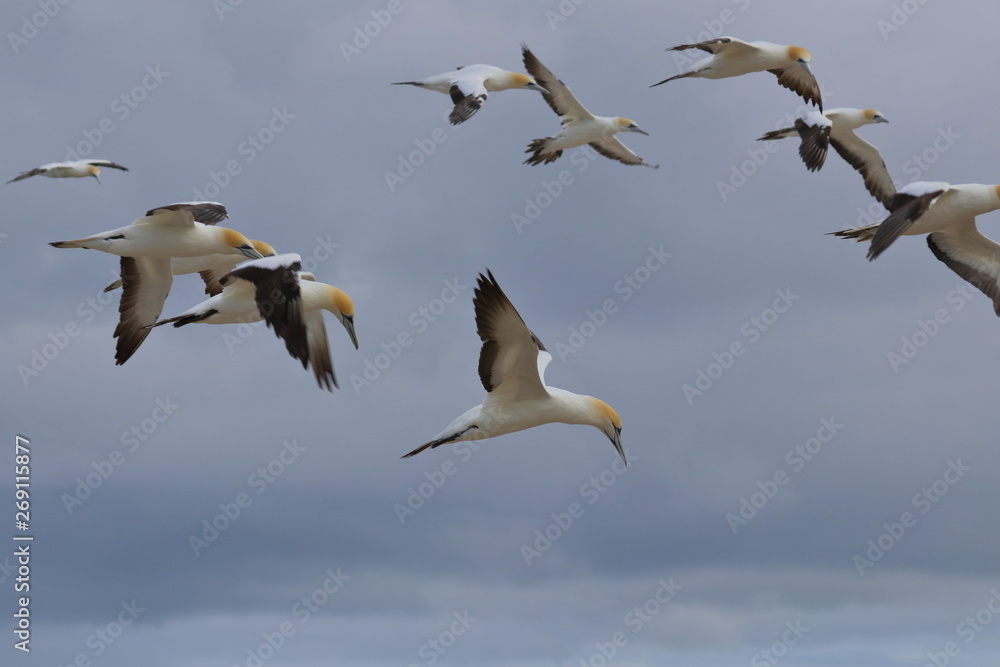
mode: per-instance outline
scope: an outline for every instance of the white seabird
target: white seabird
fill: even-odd
[[[173,204],[153,209],[130,225],[80,239],[49,243],[56,248],[89,248],[121,256],[121,276],[123,291],[119,308],[120,318],[114,334],[118,341],[116,348],[116,364],[121,365],[130,358],[149,333],[149,326],[158,318],[172,284],[171,257],[196,257],[213,254],[225,254],[258,259],[261,255],[244,235],[232,229],[203,224],[199,219],[214,221],[225,215],[225,208],[209,201]]]
[[[18,181],[37,175],[44,175],[51,178],[65,178],[72,177],[76,178],[93,177],[100,183],[99,175],[100,171],[99,167],[105,167],[128,171],[126,167],[107,160],[80,160],[71,162],[51,163],[23,172],[6,183]]]
[[[311,273],[301,272],[301,258],[298,254],[288,253],[259,260],[245,262],[222,278],[223,291],[174,317],[158,321],[152,327],[170,323],[177,327],[200,322],[210,324],[237,324],[264,321],[283,340],[290,355],[307,367],[311,365],[319,386],[330,391],[338,385],[334,374],[322,311],[326,310],[334,314],[347,331],[356,349],[358,345],[354,324],[354,309],[352,301],[341,289],[317,282]]]
[[[520,73],[503,70],[497,67],[481,64],[477,64],[457,68],[452,71],[415,81],[396,82],[392,85],[412,85],[450,95],[455,106],[449,117],[451,123],[457,125],[468,119],[480,109],[487,97],[487,93],[513,89],[526,89],[539,91],[545,94],[546,89],[539,85],[529,76]]]
[[[928,234],[927,243],[933,254],[961,277],[980,290],[993,301],[995,313],[1000,317],[1000,245],[980,233],[975,223],[975,217],[1000,208],[1000,185],[965,184],[953,185],[943,182],[915,182],[900,188],[890,207],[891,214],[880,224],[833,232],[835,236],[862,241],[871,241],[867,259],[874,260],[901,235]]]
[[[564,150],[585,144],[589,145],[603,156],[631,165],[642,165],[658,169],[658,165],[651,165],[625,146],[614,134],[621,132],[636,132],[649,135],[628,118],[595,116],[588,111],[573,94],[571,90],[537,59],[527,46],[522,44],[523,61],[527,70],[548,92],[543,93],[543,98],[559,117],[563,128],[557,136],[532,140],[526,151],[531,156],[523,163],[531,165],[550,163],[559,158]]]
[[[776,44],[762,41],[746,42],[733,37],[723,37],[697,43],[680,45],[666,49],[671,52],[697,48],[711,55],[693,64],[689,71],[670,77],[650,86],[652,87],[677,79],[691,77],[718,79],[733,77],[755,72],[768,71],[776,75],[779,84],[799,94],[805,101],[813,103],[822,111],[821,91],[810,67],[811,57],[809,51],[802,47]]]
[[[543,372],[552,358],[540,341],[528,328],[491,273],[487,270],[487,276],[479,275],[474,297],[477,331],[483,343],[478,366],[481,382],[488,393],[482,404],[475,406],[456,419],[435,438],[401,457],[406,458],[447,443],[490,438],[550,423],[584,424],[596,427],[608,437],[623,460],[627,463],[620,437],[622,424],[618,414],[601,400],[545,385]]]
[[[818,170],[823,166],[830,145],[853,167],[862,175],[866,188],[874,197],[887,206],[895,194],[895,188],[879,150],[874,146],[856,135],[854,130],[865,125],[889,122],[881,112],[871,109],[837,108],[826,112],[810,111],[795,121],[794,127],[784,128],[765,133],[759,140],[774,140],[797,136],[801,138],[799,153],[810,172]]]

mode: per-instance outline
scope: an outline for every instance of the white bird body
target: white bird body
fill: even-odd
[[[504,435],[548,423],[582,424],[595,426],[609,438],[624,461],[625,454],[620,442],[621,420],[610,406],[595,398],[544,385],[544,371],[552,357],[533,333],[527,327],[489,271],[486,277],[480,274],[474,298],[478,334],[483,341],[479,363],[479,376],[488,394],[482,403],[470,409],[453,421],[432,440],[404,455],[405,458],[446,443],[476,440]]]
[[[868,259],[873,260],[888,248],[899,236],[927,234],[927,243],[933,254],[959,275],[992,299],[996,314],[1000,317],[1000,245],[979,232],[975,222],[976,216],[1000,209],[1000,185],[967,184],[953,185],[943,182],[915,182],[900,188],[890,208],[892,212],[882,223],[833,233],[837,236],[860,241],[871,240]]]
[[[157,214],[138,219],[128,226],[106,231],[80,239],[51,243],[54,247],[69,248],[87,248],[127,257],[139,256],[168,258],[179,257],[198,257],[216,253],[229,254],[239,253],[251,258],[256,258],[260,255],[246,237],[232,229],[183,220],[183,216]]]
[[[496,437],[550,423],[579,424],[592,424],[595,407],[593,397],[577,394],[556,387],[544,386],[545,393],[530,400],[514,401],[504,400],[502,393],[496,391],[489,394],[482,404],[476,405],[457,418],[436,436],[435,440],[445,439],[451,442],[456,442]]]
[[[356,348],[358,344],[354,326],[354,309],[352,301],[342,290],[327,284],[316,282],[312,274],[301,272],[301,257],[293,252],[244,263],[222,278],[223,291],[174,317],[158,321],[152,327],[170,323],[177,327],[193,323],[222,324],[239,324],[265,321],[286,344],[286,350],[306,367],[311,364],[318,384],[330,390],[337,384],[332,365],[322,310],[328,310],[343,324]]]
[[[420,80],[394,83],[393,85],[412,85],[450,95],[455,105],[449,119],[452,124],[459,124],[469,118],[479,110],[489,93],[513,89],[527,89],[548,92],[529,76],[485,64],[474,64]]]
[[[697,43],[680,45],[667,49],[674,51],[698,49],[712,54],[695,62],[683,73],[668,78],[652,85],[657,86],[672,80],[691,77],[711,79],[722,79],[763,71],[770,71],[778,77],[779,84],[796,92],[808,102],[815,103],[822,111],[822,103],[820,89],[810,67],[811,57],[809,51],[799,46],[781,45],[763,41],[747,42],[728,36]]]
[[[93,177],[99,182],[100,166],[118,169],[124,171],[129,171],[126,167],[107,160],[80,160],[71,162],[51,163],[23,172],[6,183],[19,181],[35,175],[42,175],[52,178],[74,178]]]
[[[171,257],[170,262],[170,269],[173,276],[199,273],[204,280],[206,294],[213,296],[221,292],[223,288],[219,281],[226,274],[233,270],[240,263],[248,259],[242,254],[232,254],[212,253],[214,254],[191,257]],[[275,249],[265,242],[257,240],[250,240],[251,245],[264,257],[268,257],[276,255]],[[107,292],[121,287],[123,281],[119,280],[107,286],[103,291]]]
[[[819,170],[825,162],[828,146],[832,145],[839,155],[862,175],[866,187],[873,196],[887,206],[895,194],[895,188],[880,152],[876,147],[856,135],[854,130],[866,125],[889,122],[881,112],[871,109],[837,108],[825,112],[809,111],[796,121],[794,126],[771,131],[762,136],[759,140],[773,140],[797,136],[801,138],[799,153],[810,172]]]
[[[245,236],[234,230],[196,222],[197,217],[213,220],[225,217],[225,209],[220,204],[201,202],[173,204],[153,209],[130,225],[80,239],[50,243],[53,247],[94,249],[121,256],[121,277],[123,292],[119,308],[120,319],[113,336],[119,339],[116,348],[116,363],[120,365],[129,359],[149,334],[149,328],[158,318],[172,283],[171,257],[196,257],[219,253],[238,257],[261,258],[260,254]]]
[[[522,53],[525,67],[547,90],[542,96],[560,119],[562,129],[556,136],[532,140],[526,151],[531,156],[523,163],[531,165],[550,163],[559,158],[564,150],[587,144],[606,157],[617,160],[625,164],[658,167],[647,163],[613,135],[622,132],[634,132],[649,135],[628,118],[595,116],[588,111],[573,94],[571,90],[546,67],[538,59],[526,46],[522,44]]]

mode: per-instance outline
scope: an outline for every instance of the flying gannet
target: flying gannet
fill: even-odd
[[[614,134],[621,132],[636,132],[649,135],[628,118],[595,116],[588,111],[573,94],[571,90],[537,59],[527,46],[522,44],[523,61],[528,72],[548,90],[542,96],[555,113],[560,116],[562,129],[557,136],[532,140],[526,151],[531,156],[523,163],[531,165],[550,163],[559,158],[566,149],[587,144],[603,156],[631,165],[643,165],[658,169],[658,165],[651,165],[625,146]]]
[[[584,424],[596,427],[610,439],[623,461],[627,463],[620,437],[622,424],[618,414],[601,400],[545,385],[544,370],[552,358],[540,341],[528,328],[491,273],[479,275],[473,300],[478,334],[483,342],[478,367],[481,382],[488,393],[482,404],[475,406],[456,419],[435,438],[401,457],[406,458],[447,443],[490,438],[550,423]]]
[[[872,241],[867,256],[870,261],[878,257],[901,235],[927,234],[927,244],[934,255],[960,276],[993,300],[995,313],[1000,317],[1000,245],[979,232],[975,222],[977,216],[1000,208],[1000,185],[965,184],[953,185],[943,182],[915,182],[900,188],[889,207],[892,212],[880,224],[833,232],[834,236],[861,241]]]
[[[337,386],[332,364],[322,310],[330,311],[346,329],[356,349],[358,345],[354,323],[354,307],[350,298],[341,289],[316,281],[311,273],[301,272],[301,258],[298,254],[288,253],[243,263],[221,279],[222,292],[173,317],[158,321],[152,327],[170,323],[177,327],[200,322],[210,324],[238,324],[263,321],[283,340],[290,355],[307,367],[311,365],[318,385],[330,391]]]
[[[865,125],[889,122],[880,111],[870,109],[838,108],[822,113],[818,111],[809,111],[796,120],[793,127],[779,129],[767,133],[758,140],[774,140],[797,136],[801,138],[799,153],[810,172],[818,170],[823,166],[830,145],[853,167],[862,175],[866,188],[874,197],[887,206],[895,194],[895,188],[878,148],[855,135],[854,130]]]
[[[214,221],[225,218],[225,208],[209,201],[173,204],[153,209],[130,225],[76,240],[49,243],[57,248],[89,248],[121,256],[121,276],[123,291],[119,308],[120,318],[114,334],[118,341],[116,348],[116,364],[123,364],[131,357],[149,333],[149,326],[158,318],[172,284],[171,257],[196,257],[215,254],[262,258],[244,235],[234,230],[202,223],[200,219]]]
[[[535,90],[545,93],[546,89],[539,85],[528,75],[507,71],[490,65],[476,64],[459,68],[455,70],[416,81],[396,82],[392,85],[413,85],[450,95],[455,106],[449,117],[451,123],[457,125],[468,119],[480,109],[487,97],[487,93],[513,89],[524,89]]]
[[[780,45],[762,41],[746,42],[733,37],[722,37],[697,43],[680,45],[666,49],[670,51],[680,51],[690,49],[699,49],[712,55],[694,63],[687,72],[670,77],[650,86],[652,87],[677,79],[691,77],[718,79],[733,77],[755,72],[768,71],[776,75],[779,84],[794,91],[806,101],[815,104],[822,111],[822,103],[820,89],[810,67],[811,55],[806,49],[796,46]]]
[[[76,178],[93,177],[100,183],[99,175],[100,171],[99,167],[105,167],[128,171],[126,167],[107,160],[80,160],[71,162],[51,163],[23,172],[6,183],[18,181],[37,175],[44,175],[51,178],[65,178],[72,177]]]

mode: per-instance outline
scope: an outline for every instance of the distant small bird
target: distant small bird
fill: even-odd
[[[317,282],[311,273],[301,272],[301,258],[298,254],[287,253],[259,260],[244,262],[221,279],[222,292],[196,305],[177,316],[155,322],[154,327],[170,323],[177,327],[200,322],[210,324],[237,324],[264,321],[283,340],[290,355],[301,362],[304,368],[311,365],[318,385],[330,391],[337,385],[331,360],[322,310],[330,311],[346,329],[356,349],[358,345],[354,323],[354,306],[348,295],[336,287]]]
[[[487,276],[479,275],[474,297],[477,331],[483,343],[478,366],[481,381],[487,393],[485,400],[456,419],[434,439],[401,457],[406,458],[442,444],[495,437],[549,423],[584,424],[596,427],[609,438],[624,462],[628,463],[620,439],[622,423],[617,413],[601,400],[545,385],[544,370],[552,358],[540,341],[528,328],[491,273],[487,270]]]
[[[895,194],[895,188],[879,150],[856,135],[853,130],[868,124],[889,122],[881,112],[871,109],[837,108],[826,112],[810,111],[795,121],[794,127],[778,129],[765,134],[758,140],[774,140],[797,136],[801,138],[799,153],[810,172],[818,170],[824,165],[829,144],[853,167],[862,175],[866,188],[874,197],[887,206]]]
[[[507,71],[489,65],[475,64],[416,81],[396,82],[391,85],[413,85],[450,95],[455,106],[449,117],[451,123],[457,125],[468,119],[480,109],[487,97],[487,93],[513,89],[527,89],[548,92],[529,76],[519,73]]]
[[[594,116],[583,106],[568,87],[537,59],[527,46],[522,44],[523,61],[528,72],[548,90],[543,93],[543,98],[559,117],[563,128],[557,136],[532,140],[525,152],[531,155],[523,164],[535,165],[553,162],[561,156],[564,150],[585,144],[589,145],[603,156],[631,165],[641,165],[655,168],[659,166],[647,163],[612,135],[621,132],[634,132],[649,135],[628,118]]]
[[[75,240],[49,243],[56,248],[88,248],[121,256],[121,276],[123,291],[119,308],[120,318],[113,337],[118,338],[116,349],[116,364],[123,364],[131,357],[149,333],[149,326],[158,318],[172,284],[171,257],[196,257],[214,254],[225,254],[258,259],[262,257],[243,234],[231,229],[204,224],[198,220],[217,221],[226,217],[225,207],[212,201],[171,204],[156,208],[127,226]]]
[[[689,71],[663,80],[650,87],[654,87],[676,79],[691,77],[719,79],[743,75],[753,72],[768,71],[776,75],[779,84],[794,91],[806,101],[813,103],[822,111],[822,103],[820,89],[810,67],[811,55],[804,47],[780,45],[762,41],[746,42],[733,37],[722,37],[697,43],[680,45],[667,49],[669,51],[678,51],[690,49],[698,49],[713,54],[694,63]]]
[[[899,189],[890,205],[891,214],[880,224],[833,232],[838,237],[872,242],[867,256],[870,261],[878,257],[901,235],[928,234],[927,244],[934,255],[960,276],[993,300],[995,313],[1000,317],[1000,245],[980,233],[975,224],[975,217],[1000,208],[1000,185],[965,184],[953,185],[943,182],[913,182]]]
[[[100,183],[99,175],[100,171],[99,167],[105,167],[128,171],[127,167],[105,160],[80,160],[71,162],[51,163],[23,172],[6,183],[18,181],[37,175],[44,175],[51,178],[66,178],[71,177],[76,178],[93,177]]]

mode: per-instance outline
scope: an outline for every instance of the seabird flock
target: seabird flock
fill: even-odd
[[[336,385],[322,313],[326,309],[339,320],[358,349],[352,301],[344,292],[301,271],[302,259],[294,253],[277,254],[270,245],[216,224],[229,217],[224,205],[214,202],[188,202],[156,207],[129,225],[79,239],[50,243],[57,248],[89,248],[120,256],[121,278],[104,290],[122,289],[115,358],[118,365],[127,362],[154,328],[168,323],[177,328],[191,323],[230,324],[264,321],[284,342],[290,355],[312,370],[320,387],[332,391]],[[810,67],[811,55],[805,48],[725,37],[669,48],[674,52],[695,49],[709,53],[682,73],[660,81],[655,86],[683,78],[719,79],[766,71],[817,109],[803,113],[791,127],[775,130],[759,138],[766,141],[800,137],[800,157],[810,172],[822,168],[830,146],[862,176],[865,188],[890,212],[880,224],[830,233],[843,238],[870,242],[868,260],[876,259],[901,235],[925,234],[932,254],[989,297],[1000,317],[1000,245],[979,233],[974,217],[1000,208],[1000,185],[915,182],[896,190],[878,149],[853,132],[864,125],[889,122],[878,110],[841,108],[823,111],[820,88]],[[538,337],[529,329],[490,271],[479,275],[473,299],[477,331],[483,343],[477,370],[487,394],[483,402],[458,417],[433,439],[404,455],[403,459],[444,444],[493,437],[548,423],[588,424],[602,431],[625,462],[619,414],[603,401],[544,384],[544,371],[552,358]],[[613,135],[624,132],[648,134],[629,118],[596,116],[523,44],[522,58],[527,75],[479,63],[423,79],[394,84],[417,86],[449,95],[454,106],[448,120],[456,125],[466,122],[481,108],[490,92],[514,89],[537,90],[561,120],[560,133],[528,143],[526,165],[551,164],[567,149],[587,144],[605,157],[627,164],[653,167]],[[210,298],[173,317],[159,319],[174,276],[199,272]],[[129,170],[106,159],[47,164],[20,174],[8,183],[39,175],[57,178],[99,177],[100,167]]]

